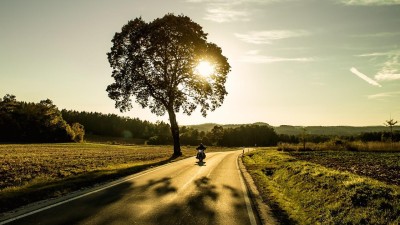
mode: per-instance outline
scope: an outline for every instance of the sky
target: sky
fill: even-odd
[[[202,117],[198,110],[190,116],[178,114],[177,119],[180,125],[208,123],[237,124],[265,122],[275,126],[284,125],[313,126],[336,126],[340,125],[357,126],[382,125],[388,119],[400,120],[400,0],[158,0],[71,0],[67,1],[57,0],[1,0],[0,5],[0,98],[9,93],[15,95],[19,101],[36,102],[49,98],[60,109],[109,113],[138,118],[152,122],[161,121],[168,122],[168,116],[157,117],[147,108],[143,109],[136,103],[130,112],[120,113],[114,106],[114,102],[107,96],[106,87],[113,82],[106,53],[110,51],[112,37],[130,20],[140,17],[149,22],[168,13],[181,14],[188,16],[208,33],[208,41],[218,44],[232,67],[226,83],[228,93],[222,106]]]

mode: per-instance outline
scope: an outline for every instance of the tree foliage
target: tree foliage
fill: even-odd
[[[79,124],[74,124],[72,128],[66,122],[62,117],[61,113],[51,100],[43,100],[38,103],[29,103],[17,101],[15,96],[7,94],[0,102],[0,141],[5,142],[66,142],[75,141],[79,142],[83,140],[84,132],[83,126]]]
[[[190,127],[183,126],[180,130],[180,135],[181,143],[185,145],[190,145],[195,146],[202,142],[204,142],[203,140],[205,136],[205,132],[200,132],[196,129]]]
[[[198,106],[204,117],[209,110],[213,111],[222,104],[227,93],[224,86],[230,67],[226,57],[222,55],[222,51],[216,44],[207,42],[207,34],[203,31],[201,26],[185,16],[176,16],[172,14],[168,14],[149,23],[139,18],[132,20],[122,27],[121,32],[116,33],[112,41],[113,45],[108,55],[108,60],[113,70],[112,75],[114,82],[107,87],[108,96],[115,101],[115,107],[125,112],[133,107],[131,97],[144,108],[148,106],[153,114],[160,115],[169,114],[172,135],[174,142],[174,155],[181,155],[180,146],[179,129],[175,114],[181,111],[189,116]],[[196,66],[203,60],[210,62],[215,69],[209,77],[203,77],[195,72]]]
[[[222,138],[220,141],[220,145],[229,147],[234,146],[275,146],[278,141],[278,136],[273,128],[269,126],[249,125],[244,125],[246,126],[241,126],[237,128],[229,128],[224,130]]]
[[[137,118],[122,117],[115,114],[105,114],[97,112],[86,112],[84,111],[80,112],[72,110],[65,110],[65,109],[61,111],[63,117],[69,124],[78,123],[82,124],[85,128],[86,133],[95,135],[111,137],[124,137],[131,138],[148,139],[156,133],[157,126],[154,124],[147,121],[143,121]]]

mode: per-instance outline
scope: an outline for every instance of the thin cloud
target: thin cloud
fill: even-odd
[[[380,33],[376,33],[362,34],[352,35],[349,37],[360,38],[379,38],[392,37],[399,36],[400,34],[400,32],[382,32]]]
[[[355,56],[362,57],[370,57],[385,56],[389,57],[390,56],[396,55],[400,55],[400,50],[390,50],[392,51],[382,52],[377,52],[362,54],[357,55]]]
[[[311,62],[316,60],[313,58],[305,57],[291,58],[279,57],[271,56],[259,55],[257,50],[252,50],[254,51],[249,51],[246,55],[242,56],[239,61],[244,62],[258,64],[272,63],[283,62]]]
[[[377,52],[373,53],[370,53],[357,55],[355,56],[362,57],[370,57],[385,56],[390,55],[390,53],[388,52]]]
[[[364,74],[358,71],[356,68],[353,67],[349,70],[354,74],[368,83],[375,86],[382,87],[379,83],[374,80],[370,78]]]
[[[297,37],[306,36],[310,34],[308,31],[302,30],[270,30],[268,31],[253,31],[243,34],[235,33],[234,35],[241,40],[248,43],[257,44],[270,44],[275,40],[285,39],[290,38]]]
[[[248,10],[245,9],[244,5],[249,4],[267,4],[275,2],[288,1],[286,0],[186,0],[186,2],[193,3],[202,3],[206,4],[206,14],[204,19],[219,23],[225,23],[239,21],[250,21],[252,13]]]
[[[381,67],[381,68],[376,74],[374,77],[376,81],[391,81],[400,80],[400,51],[398,50],[391,50],[393,51],[383,52],[379,52],[364,54],[358,55],[356,56],[363,57],[386,57],[386,60]]]
[[[245,11],[236,10],[229,8],[218,6],[214,7],[211,7],[206,10],[207,12],[206,17],[205,15],[204,19],[212,21],[219,23],[231,22],[236,21],[250,21],[250,17],[249,16],[250,14]]]
[[[341,0],[340,2],[346,5],[352,5],[369,6],[373,6],[390,5],[398,5],[400,4],[400,0]]]
[[[372,95],[367,96],[369,100],[370,99],[373,99],[380,100],[388,98],[395,97],[399,95],[400,95],[400,91],[396,92],[390,92],[380,93]]]
[[[379,81],[389,81],[400,80],[400,68],[399,55],[397,55],[389,58],[389,60],[384,63],[384,65],[380,71],[375,75],[375,79]]]
[[[399,73],[395,74],[397,73],[391,73],[393,72],[387,73],[381,72],[376,75],[375,74],[375,79],[381,81],[387,81],[400,80],[400,75]]]

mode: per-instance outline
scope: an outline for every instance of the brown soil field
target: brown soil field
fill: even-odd
[[[340,171],[346,171],[360,175],[370,177],[377,180],[382,181],[388,184],[400,185],[400,152],[361,152],[339,151],[311,151],[309,152],[290,152],[290,155],[295,157],[298,159],[320,164],[326,167],[336,169]]]

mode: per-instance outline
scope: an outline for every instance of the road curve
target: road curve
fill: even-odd
[[[238,167],[237,158],[242,151],[234,151],[230,152],[224,152],[208,153],[204,164],[198,164],[195,158],[188,158],[129,177],[126,181],[115,184],[110,187],[101,189],[56,205],[50,206],[29,215],[7,222],[7,224],[94,224],[98,225],[113,224],[129,224],[152,225],[161,224],[168,225],[205,224],[256,225],[256,221],[248,199],[247,192]]]

